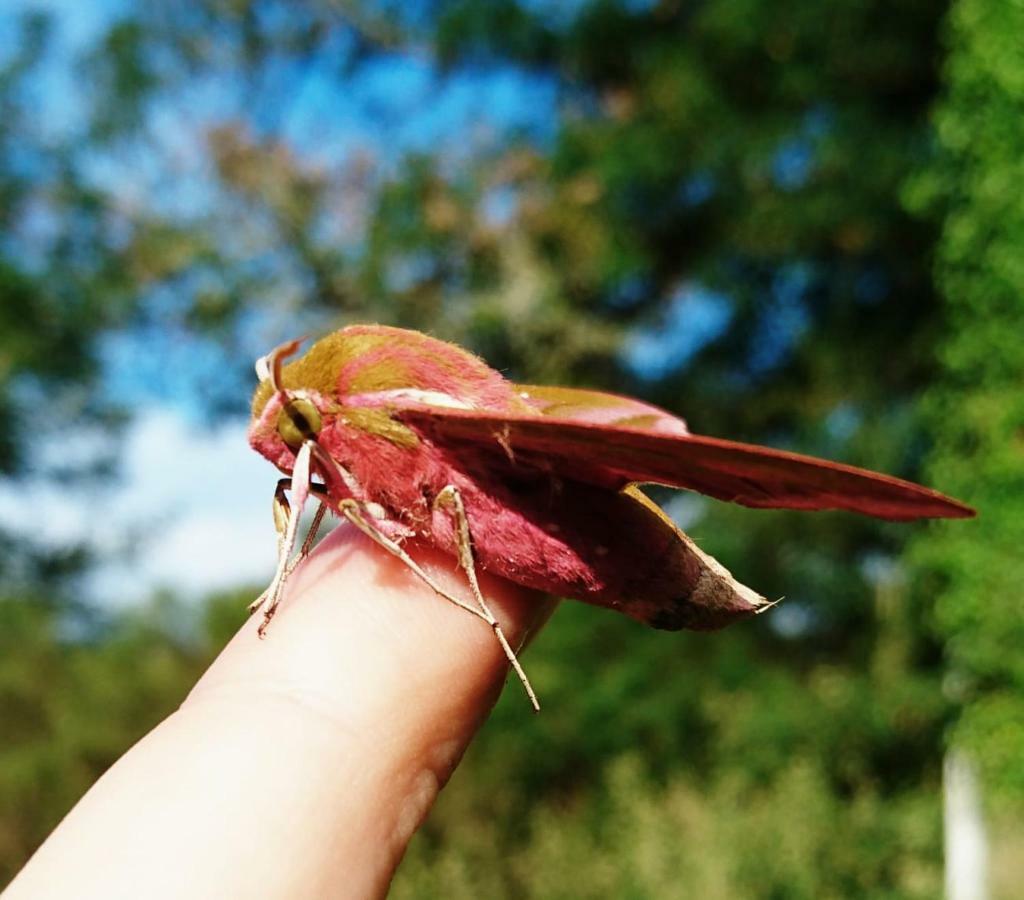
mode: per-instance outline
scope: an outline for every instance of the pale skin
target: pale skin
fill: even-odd
[[[383,897],[406,847],[497,698],[510,666],[489,625],[440,597],[400,561],[347,523],[328,536],[288,579],[284,598],[264,641],[257,638],[258,614],[249,619],[174,713],[121,758],[79,802],[4,893],[5,900],[37,898],[366,898]],[[513,647],[520,647],[551,613],[551,600],[480,573],[479,585]],[[410,542],[404,546],[445,590],[472,601],[465,575],[453,557]],[[523,699],[524,728],[531,724],[530,705]]]

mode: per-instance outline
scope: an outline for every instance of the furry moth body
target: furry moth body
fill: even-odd
[[[878,473],[774,449],[691,434],[683,420],[638,400],[579,389],[515,385],[467,351],[417,332],[376,325],[346,327],[315,342],[304,355],[286,364],[299,342],[280,346],[257,364],[260,382],[253,399],[249,443],[287,475],[274,496],[280,559],[273,583],[254,606],[264,605],[264,629],[280,600],[281,588],[293,567],[298,517],[311,492],[320,503],[345,517],[430,582],[401,546],[404,539],[415,536],[456,557],[464,567],[474,598],[470,604],[430,586],[492,627],[534,699],[517,661],[476,583],[476,568],[534,589],[614,609],[660,629],[717,629],[763,610],[770,604],[703,552],[638,489],[638,483],[659,483],[754,507],[844,509],[892,520],[973,516],[971,508],[922,486]],[[283,495],[290,486],[292,505]]]

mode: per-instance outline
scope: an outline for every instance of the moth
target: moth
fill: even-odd
[[[249,443],[284,474],[274,494],[274,515],[278,536],[278,564],[269,588],[250,607],[263,610],[261,637],[277,610],[287,578],[311,548],[326,509],[342,516],[407,566],[441,596],[485,622],[495,634],[535,708],[539,708],[534,691],[478,584],[477,571],[484,571],[536,590],[613,609],[659,629],[717,629],[767,609],[771,604],[699,548],[637,486],[644,483],[667,485],[755,508],[841,509],[892,520],[971,517],[972,508],[930,489],[886,475],[799,454],[690,433],[683,419],[638,400],[590,390],[513,384],[470,352],[418,332],[377,325],[345,327],[313,343],[304,355],[285,364],[302,342],[285,343],[257,362],[259,381],[252,403]],[[471,602],[443,590],[403,547],[415,537],[455,556],[466,575]],[[300,515],[311,497],[319,506],[306,538],[296,553]]]

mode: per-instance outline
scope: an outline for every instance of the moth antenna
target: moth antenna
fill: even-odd
[[[505,635],[498,620],[490,608],[479,586],[476,570],[468,519],[460,493],[454,485],[447,485],[437,496],[434,501],[434,508],[451,505],[456,525],[455,532],[456,536],[459,562],[466,573],[474,597],[492,628],[510,664],[521,682],[535,712],[540,712],[540,706],[530,681]]]
[[[269,380],[275,392],[283,391],[281,376],[281,371],[283,360],[297,352],[306,337],[299,338],[279,345],[267,354],[256,361],[255,370],[258,378],[261,382]]]

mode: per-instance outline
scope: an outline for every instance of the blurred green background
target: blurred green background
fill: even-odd
[[[980,777],[994,897],[1019,897],[1024,869],[1024,5],[999,0],[749,0],[408,2],[341,0],[14,1],[0,11],[0,871],[5,882],[103,769],[174,707],[236,626],[274,558],[268,501],[276,475],[243,444],[253,359],[281,339],[365,320],[414,327],[466,344],[515,379],[596,386],[638,395],[683,414],[696,431],[801,450],[925,481],[978,507],[977,521],[900,527],[841,514],[752,511],[685,495],[662,500],[701,545],[764,594],[788,598],[769,615],[716,635],[665,634],[578,604],[565,604],[525,660],[546,709],[534,719],[517,689],[508,691],[400,868],[394,897],[927,898],[943,892],[943,758],[955,747]]]

